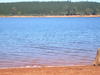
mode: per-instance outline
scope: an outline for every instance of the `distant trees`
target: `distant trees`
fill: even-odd
[[[100,6],[99,4],[99,8],[95,6],[98,5],[94,3],[95,4],[88,2],[85,3],[87,4],[80,2],[79,2],[77,6],[75,3],[71,3],[71,1],[66,7],[66,15],[96,15],[97,13],[96,9],[100,10]],[[99,13],[100,15],[100,12],[98,12]],[[94,6],[92,6],[93,4]],[[80,3],[80,4],[79,5],[79,3]],[[82,4],[82,5],[81,6],[81,4]]]
[[[11,9],[11,13],[9,14],[14,15],[21,15],[21,11],[19,11],[16,7],[12,7]]]
[[[77,13],[77,8],[69,6],[67,7],[66,8],[66,15],[76,15]]]
[[[86,8],[85,10],[85,14],[88,15],[95,15],[96,13],[96,11],[91,8]]]
[[[16,15],[17,14],[17,10],[16,7],[12,7],[11,9],[11,13],[12,15]]]
[[[21,2],[19,3],[0,3],[0,15],[91,15],[100,14],[100,3],[92,2]]]
[[[87,8],[82,11],[75,7],[67,7],[66,10],[66,15],[96,15],[96,10],[90,9],[92,8]]]

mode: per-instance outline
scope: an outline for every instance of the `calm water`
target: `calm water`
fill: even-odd
[[[75,65],[86,65],[91,64],[95,57],[97,48],[99,48],[100,46],[100,18],[0,18],[0,67],[11,67],[38,66],[56,66]]]

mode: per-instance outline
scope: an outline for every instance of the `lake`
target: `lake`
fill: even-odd
[[[81,65],[91,65],[93,61],[95,58],[97,50],[100,46],[100,17],[94,17],[96,18],[89,17],[91,18],[86,17],[88,18],[0,18],[0,68],[15,67],[25,67],[29,66],[33,67],[44,66],[62,66]]]

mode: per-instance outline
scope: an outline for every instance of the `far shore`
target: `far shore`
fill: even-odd
[[[1,15],[0,17],[100,17],[100,15],[66,15],[68,16],[64,15],[62,16],[60,15],[52,15],[40,16],[26,16],[20,15],[22,16],[17,15],[11,16],[3,16]]]
[[[64,67],[44,67],[30,68],[14,68],[0,69],[0,75],[100,75],[100,67],[98,66],[66,66]]]

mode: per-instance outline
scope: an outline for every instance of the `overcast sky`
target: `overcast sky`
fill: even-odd
[[[68,1],[66,0],[0,0],[0,2],[20,2],[33,1]],[[100,0],[72,0],[70,0],[75,2],[76,1],[89,1],[100,2]]]

